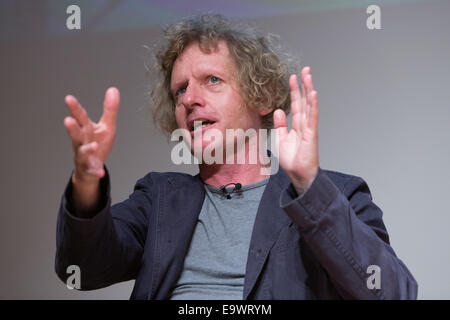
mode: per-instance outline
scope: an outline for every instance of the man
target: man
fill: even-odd
[[[287,69],[272,49],[269,40],[248,29],[238,29],[221,16],[203,15],[181,21],[165,30],[169,45],[158,54],[161,78],[160,84],[153,93],[157,123],[168,135],[177,128],[182,129],[193,154],[202,155],[209,148],[216,162],[200,161],[198,176],[177,173],[150,173],[138,181],[133,192],[126,201],[111,206],[109,178],[104,163],[113,145],[116,116],[119,105],[119,91],[115,88],[107,89],[101,121],[93,123],[73,95],[65,98],[72,115],[64,121],[73,144],[75,169],[62,198],[57,227],[56,273],[64,282],[67,278],[66,268],[77,264],[81,270],[81,290],[89,290],[103,287],[122,281],[136,279],[131,299],[416,299],[418,286],[407,268],[395,255],[382,220],[382,211],[372,202],[368,187],[361,178],[321,169],[318,158],[318,101],[309,66],[301,70],[301,92],[296,75],[289,76]],[[238,147],[240,134],[224,140],[207,138],[213,131],[227,138],[227,130],[265,130],[273,125],[276,132],[280,170],[269,177],[264,174],[264,164],[259,157],[250,162],[251,150],[264,153],[259,134],[244,138],[244,144]],[[286,113],[292,110],[292,130],[287,128]]]

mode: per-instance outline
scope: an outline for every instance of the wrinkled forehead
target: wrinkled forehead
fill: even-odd
[[[200,55],[207,56],[216,55],[221,56],[224,58],[228,58],[230,53],[228,45],[225,40],[211,40],[209,41],[205,40],[200,43],[199,41],[193,41],[188,44],[182,51],[178,56],[176,60],[183,60],[186,56],[190,56],[194,55],[195,56]]]
[[[171,76],[171,83],[176,82],[181,80],[190,74],[194,74],[197,72],[208,72],[206,71],[225,73],[232,75],[234,74],[236,69],[234,61],[230,53],[227,43],[224,41],[219,41],[216,46],[212,43],[207,47],[201,47],[198,42],[194,42],[188,45],[177,58],[174,63]]]

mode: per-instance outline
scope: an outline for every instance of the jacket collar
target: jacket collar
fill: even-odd
[[[260,275],[264,265],[268,257],[270,251],[278,238],[280,233],[283,228],[291,223],[291,221],[286,214],[280,207],[280,197],[282,190],[288,187],[290,180],[284,172],[280,169],[276,174],[271,176],[263,194],[258,209],[254,225],[249,249],[243,295],[244,300],[248,299]]]
[[[152,284],[149,296],[150,299],[167,299],[182,270],[184,262],[203,203],[205,195],[203,183],[198,176],[180,175],[173,175],[163,182],[158,184],[158,200],[154,209],[157,214],[154,229],[156,235],[154,239],[154,252],[152,264]]]
[[[153,270],[153,283],[150,294],[150,298],[163,299],[167,297],[182,271],[183,265],[204,200],[205,194],[204,186],[200,175],[181,179],[171,178],[159,186],[159,207],[156,225],[156,253]],[[290,219],[279,206],[281,191],[289,185],[290,181],[286,174],[280,169],[276,174],[271,176],[263,194],[257,213],[252,233],[247,262],[243,296],[244,300],[248,298],[260,275],[265,262],[283,227],[290,223]]]

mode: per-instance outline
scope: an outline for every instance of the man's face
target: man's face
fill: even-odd
[[[189,131],[192,137],[197,136],[200,129],[203,137],[208,130],[214,128],[220,131],[225,139],[227,129],[244,129],[253,128],[258,129],[262,127],[260,112],[251,110],[245,106],[236,78],[236,67],[230,55],[226,43],[222,41],[218,45],[217,49],[208,54],[201,50],[197,42],[190,44],[175,61],[172,72],[171,83],[171,91],[176,105],[175,114],[178,126]],[[194,128],[194,121],[203,121],[203,127]],[[209,143],[203,139],[201,149],[205,148]]]

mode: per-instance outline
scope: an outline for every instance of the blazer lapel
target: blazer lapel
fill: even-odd
[[[247,262],[245,279],[243,297],[246,300],[254,287],[261,272],[270,251],[278,238],[283,227],[289,225],[291,221],[286,214],[280,207],[280,197],[282,190],[288,186],[290,181],[286,174],[280,168],[277,174],[271,176],[262,197],[258,210],[253,229]]]
[[[205,196],[204,184],[198,176],[186,178],[187,179],[170,178],[164,183],[159,184],[158,206],[156,222],[155,254],[153,264],[153,278],[149,299],[166,299],[181,273],[185,259]],[[291,221],[279,205],[281,191],[291,182],[284,172],[280,169],[276,175],[271,176],[262,197],[254,224],[248,256],[244,287],[243,298],[247,299],[255,285],[270,251],[278,238],[283,227],[289,225]]]
[[[184,177],[180,179],[176,177],[169,178],[166,183],[160,184],[159,197],[159,207],[157,211],[155,255],[154,266],[154,277],[157,281],[153,281],[151,296],[157,299],[163,299],[167,298],[170,291],[177,280],[181,272],[187,252],[204,199],[205,193],[204,187],[202,182],[198,175],[193,177]]]

